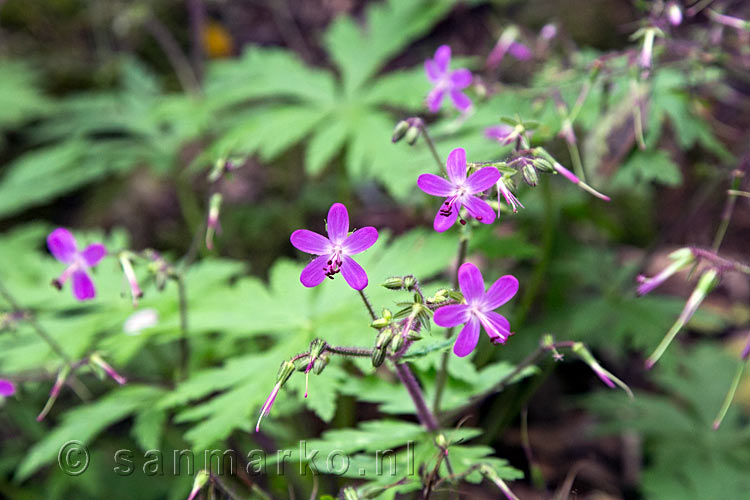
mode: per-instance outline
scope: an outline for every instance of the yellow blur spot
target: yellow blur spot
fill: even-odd
[[[230,56],[233,52],[233,42],[231,36],[223,26],[217,22],[213,21],[209,21],[206,25],[203,32],[203,42],[204,50],[208,57],[213,58],[221,58]]]

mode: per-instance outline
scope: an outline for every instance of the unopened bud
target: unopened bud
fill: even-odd
[[[413,341],[417,341],[422,339],[424,337],[419,333],[418,332],[411,330],[407,335],[407,339]]]
[[[403,277],[403,287],[408,291],[409,291],[413,290],[416,285],[417,281],[415,277],[410,275]]]
[[[375,349],[384,349],[388,347],[394,336],[394,332],[392,328],[386,328],[377,335]]]
[[[344,500],[359,500],[360,498],[356,490],[352,487],[347,487],[345,488],[344,488],[342,493],[343,497]]]
[[[211,196],[210,201],[209,210],[207,220],[206,239],[205,237],[206,246],[209,250],[213,250],[213,241],[214,235],[219,229],[219,217],[220,209],[223,197],[221,193],[215,193]]]
[[[139,286],[136,275],[131,262],[129,252],[121,252],[119,255],[119,260],[130,289],[133,306],[136,307],[139,299],[143,296],[143,294]]]
[[[389,320],[385,318],[379,318],[375,320],[369,325],[373,328],[379,330],[383,328],[384,328],[390,324]]]
[[[52,388],[48,400],[40,413],[36,418],[37,421],[42,421],[51,409],[57,398],[63,385],[64,385],[71,370],[70,365],[66,364],[60,371],[57,376],[55,383]]]
[[[324,354],[317,359],[313,362],[313,366],[312,370],[317,376],[324,370],[328,363],[329,359],[328,355]]]
[[[196,475],[191,492],[187,500],[193,500],[208,481],[209,477],[209,473],[204,469],[204,470],[199,471]]]
[[[441,433],[436,436],[435,441],[436,445],[443,450],[446,450],[448,447],[448,442],[444,434]]]
[[[525,163],[521,170],[522,176],[524,180],[528,185],[533,187],[538,184],[538,175],[536,169],[533,165],[529,163]]]
[[[391,343],[391,348],[394,353],[399,352],[403,346],[404,344],[404,336],[401,334],[397,334],[394,338]]]
[[[401,290],[404,286],[404,279],[400,277],[389,277],[384,282],[380,285],[388,289],[395,290]]]
[[[405,135],[405,141],[410,145],[414,145],[419,137],[421,130],[420,128],[415,126],[411,126],[407,131]]]
[[[667,4],[666,13],[667,11],[667,16],[671,25],[676,26],[681,25],[683,17],[681,8],[675,1],[671,1]]]
[[[371,360],[373,367],[377,368],[382,365],[385,359],[386,353],[386,349],[381,349],[375,348],[372,353]]]
[[[120,375],[105,361],[101,357],[97,352],[88,357],[91,364],[101,369],[109,376],[119,384],[123,385],[128,381]]]
[[[532,157],[531,160],[532,164],[535,168],[541,172],[546,173],[550,173],[554,172],[554,167],[550,162],[543,158],[537,157]]]
[[[392,136],[392,142],[395,143],[399,141],[404,137],[411,126],[409,122],[405,120],[399,121],[394,129]]]

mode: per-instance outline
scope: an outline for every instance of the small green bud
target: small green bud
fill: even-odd
[[[400,351],[404,344],[404,336],[400,334],[397,334],[391,343],[391,348],[394,353]]]
[[[386,328],[377,335],[375,349],[383,349],[387,348],[389,344],[392,340],[394,336],[394,332],[392,328]]]
[[[521,172],[524,180],[528,185],[533,187],[538,184],[538,177],[536,169],[532,164],[526,163],[522,168]]]
[[[421,131],[420,128],[412,126],[408,130],[405,135],[406,142],[410,145],[414,145],[419,137]]]
[[[395,143],[401,140],[405,135],[410,128],[409,122],[405,120],[399,121],[394,129],[392,136],[392,142]]]
[[[382,317],[387,320],[389,321],[392,320],[393,316],[392,312],[388,309],[387,308],[383,308],[382,313]]]
[[[386,349],[379,349],[377,348],[373,350],[371,360],[373,367],[378,367],[382,365],[385,359],[386,353]]]
[[[531,159],[531,161],[534,167],[541,172],[546,173],[551,173],[555,171],[552,163],[551,163],[546,159],[539,157],[535,157]]]
[[[411,291],[413,289],[416,284],[416,280],[414,276],[408,275],[410,276],[405,276],[403,279],[403,286],[407,291]]]
[[[401,290],[404,286],[404,282],[403,278],[399,277],[391,277],[386,279],[382,286],[388,289],[395,290]]]
[[[313,362],[313,367],[312,369],[315,374],[318,375],[324,370],[327,365],[329,360],[329,355],[324,354]]]
[[[389,325],[390,321],[384,318],[379,318],[375,320],[369,325],[373,328],[379,330]]]
[[[325,349],[327,345],[325,341],[319,338],[315,338],[310,345],[310,356],[313,358],[318,358]]]
[[[436,445],[440,448],[444,450],[448,447],[448,442],[444,434],[441,433],[436,436],[435,441]]]
[[[277,380],[277,384],[281,384],[283,386],[289,379],[296,368],[295,364],[288,360],[282,363],[278,372],[276,382]]]

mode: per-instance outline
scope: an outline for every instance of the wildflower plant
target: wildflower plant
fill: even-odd
[[[634,34],[619,50],[578,49],[563,24],[548,23],[539,31],[508,23],[487,25],[485,45],[457,44],[434,27],[458,13],[452,0],[386,0],[334,18],[312,50],[293,24],[283,35],[288,47],[237,47],[240,56],[202,63],[200,39],[188,58],[149,5],[106,20],[118,30],[145,29],[176,73],[168,79],[128,57],[109,89],[74,99],[50,96],[25,64],[0,63],[24,78],[2,78],[3,95],[26,95],[26,104],[9,101],[0,128],[11,131],[0,145],[10,162],[0,178],[0,217],[16,215],[61,196],[115,175],[164,188],[150,208],[126,196],[96,196],[112,210],[78,218],[75,231],[12,220],[0,239],[0,410],[9,431],[0,458],[14,484],[72,494],[117,495],[110,484],[66,483],[49,470],[64,461],[61,439],[75,439],[94,449],[163,450],[265,450],[263,471],[248,456],[240,481],[215,470],[209,456],[188,479],[133,490],[137,497],[325,496],[347,498],[438,498],[448,491],[518,498],[516,480],[546,491],[574,476],[568,469],[553,477],[535,461],[534,393],[555,366],[572,360],[589,368],[575,373],[575,386],[592,388],[581,406],[606,417],[606,429],[645,436],[644,494],[705,498],[720,490],[693,483],[709,456],[719,478],[750,465],[747,457],[725,443],[748,442],[741,424],[741,380],[750,356],[750,334],[743,324],[741,344],[718,348],[697,334],[683,345],[679,332],[714,328],[712,339],[734,336],[744,315],[713,315],[702,306],[750,274],[743,255],[727,251],[733,213],[746,209],[748,158],[737,160],[726,145],[734,125],[715,126],[716,107],[736,97],[713,88],[731,88],[724,63],[745,64],[748,26],[730,2],[644,2],[641,22],[627,25]],[[724,203],[712,245],[682,244],[651,277],[645,275],[646,252],[633,250],[662,223],[650,214],[685,176],[705,190],[708,201],[719,183]],[[522,453],[498,454],[500,436],[518,424]],[[188,2],[194,32],[216,30],[203,16],[201,2]],[[322,462],[338,453],[346,455],[346,472]],[[747,490],[740,479],[727,487],[737,499]],[[57,289],[70,285],[75,301],[46,285],[51,278]],[[665,297],[669,285],[678,287],[685,299]],[[688,80],[682,73],[696,66],[707,70]],[[100,220],[107,232],[79,229]],[[702,22],[714,28],[705,34],[690,31]],[[393,460],[393,472],[382,471],[383,455]],[[107,31],[94,30],[98,43],[109,42]],[[691,458],[673,467],[674,456]]]

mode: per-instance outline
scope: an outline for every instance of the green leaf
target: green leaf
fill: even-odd
[[[22,482],[41,467],[56,458],[61,447],[71,440],[81,441],[85,445],[90,445],[97,435],[111,425],[120,421],[141,409],[147,408],[162,394],[163,390],[150,387],[133,385],[129,385],[113,391],[106,396],[91,404],[68,411],[63,417],[62,423],[31,448],[18,467],[15,479]]]

